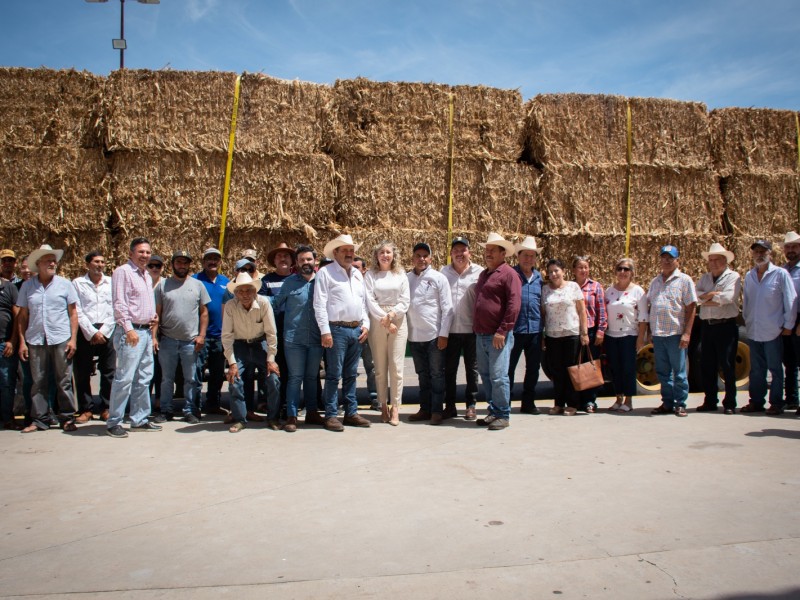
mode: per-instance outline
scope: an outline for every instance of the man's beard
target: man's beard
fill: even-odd
[[[314,268],[312,264],[307,264],[300,265],[300,270],[301,274],[305,275],[309,275],[313,273],[314,272]]]

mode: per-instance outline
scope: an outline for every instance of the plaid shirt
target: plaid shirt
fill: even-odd
[[[685,326],[685,307],[697,302],[695,287],[691,278],[676,268],[665,282],[661,273],[652,280],[647,295],[649,306],[650,329],[653,336],[660,336],[683,335]]]
[[[597,325],[597,331],[605,332],[607,328],[607,317],[603,287],[597,282],[588,278],[581,287],[584,298],[587,315],[587,325],[589,329]]]

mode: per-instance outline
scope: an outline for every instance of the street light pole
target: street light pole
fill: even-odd
[[[124,52],[127,47],[127,43],[124,34],[124,14],[125,0],[120,0],[120,38],[112,40],[112,47],[120,52],[120,70],[124,70]],[[136,0],[140,3],[145,4],[159,4],[161,0]],[[105,3],[109,0],[84,0],[89,3]]]

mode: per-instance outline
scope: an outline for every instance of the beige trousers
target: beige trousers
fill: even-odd
[[[379,320],[370,317],[369,343],[374,362],[378,402],[388,404],[387,391],[393,405],[401,406],[402,401],[404,361],[408,332],[405,316],[399,323],[395,322],[398,327],[397,333],[391,334],[381,325]]]

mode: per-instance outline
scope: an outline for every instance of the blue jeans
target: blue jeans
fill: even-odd
[[[195,382],[195,400],[200,403],[204,369],[207,365],[209,373],[205,401],[202,408],[216,408],[220,406],[221,389],[225,379],[225,358],[221,338],[206,338],[204,346],[197,355]]]
[[[336,417],[338,413],[338,388],[340,379],[342,383],[343,399],[346,417],[357,413],[356,381],[358,365],[362,352],[361,344],[358,339],[362,332],[360,327],[353,328],[331,325],[331,332],[333,343],[333,348],[325,348],[326,366],[326,377],[324,390],[325,418]]]
[[[317,411],[317,383],[319,379],[319,368],[323,353],[323,349],[320,344],[304,345],[285,341],[284,346],[285,355],[288,371],[288,383],[286,396],[288,417],[296,417],[298,408],[300,404],[300,392],[302,383],[303,395],[307,411]]]
[[[421,412],[442,413],[445,393],[445,374],[446,352],[438,349],[438,338],[427,342],[409,342],[415,370],[419,383],[419,403]]]
[[[195,345],[193,341],[177,340],[164,335],[159,342],[158,358],[162,371],[162,377],[160,403],[162,414],[173,413],[172,403],[175,386],[174,382],[177,365],[181,365],[184,381],[183,389],[184,393],[184,405],[182,411],[185,417],[193,413],[196,388],[195,378],[196,374],[196,354],[194,349]]]
[[[247,408],[245,400],[245,387],[254,383],[256,370],[261,369],[266,371],[267,351],[267,341],[249,343],[236,339],[233,346],[239,376],[234,383],[229,385],[232,415],[235,421],[246,423]],[[271,373],[267,379],[267,417],[269,421],[277,421],[279,417],[279,398],[280,382],[277,375]]]
[[[117,365],[111,389],[109,415],[106,427],[110,429],[121,423],[124,417],[126,407],[130,401],[130,417],[132,425],[137,426],[146,424],[150,409],[149,385],[153,375],[154,362],[151,329],[135,329],[140,341],[132,347],[126,343],[123,328],[119,326],[115,329],[113,339],[117,357]]]
[[[535,406],[535,390],[538,383],[541,362],[542,344],[541,333],[530,334],[520,333],[514,334],[509,363],[509,393],[513,393],[514,380],[516,367],[522,354],[524,353],[526,363],[521,408],[529,408]]]
[[[15,400],[18,362],[18,358],[15,352],[9,357],[2,356],[2,351],[5,347],[5,343],[0,343],[0,422],[5,423],[13,420],[13,405]]]
[[[508,420],[510,416],[510,382],[508,374],[511,350],[514,344],[514,337],[513,332],[509,331],[506,337],[506,341],[502,349],[495,349],[492,343],[494,334],[476,334],[476,349],[478,368],[483,384],[488,405],[489,414],[495,417]]]
[[[681,335],[673,335],[671,336],[653,336],[653,342],[656,373],[661,385],[661,399],[665,409],[671,411],[679,407],[685,407],[689,389],[687,377],[687,350],[679,347]]]
[[[750,403],[756,406],[763,407],[765,403],[767,391],[766,372],[770,372],[772,379],[769,389],[769,401],[771,406],[780,409],[784,406],[783,393],[783,387],[784,377],[782,361],[783,353],[783,342],[781,335],[772,340],[764,342],[759,342],[748,340],[751,364],[750,370],[749,393]]]

